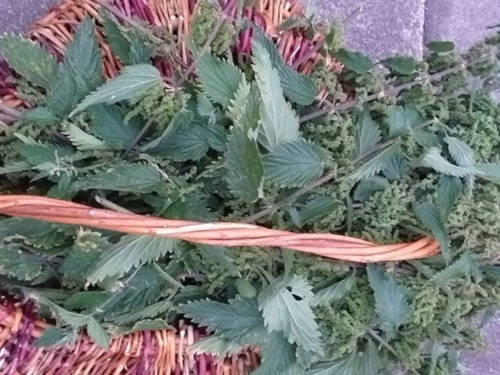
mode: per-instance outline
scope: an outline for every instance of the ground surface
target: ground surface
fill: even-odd
[[[333,16],[346,21],[345,29],[347,42],[350,48],[361,50],[377,60],[396,53],[405,54],[421,57],[425,50],[424,45],[433,40],[452,40],[463,50],[480,40],[488,33],[494,32],[487,27],[500,24],[500,0],[309,0],[309,3],[317,8],[318,12],[327,17]],[[498,314],[483,327],[485,347],[475,352],[465,352],[461,354],[461,367],[464,375],[500,375],[500,314]],[[20,31],[25,29],[59,0],[0,0],[0,32],[9,31]]]

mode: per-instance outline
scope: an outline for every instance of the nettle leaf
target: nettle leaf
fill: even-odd
[[[106,39],[110,46],[112,50],[114,55],[118,57],[124,64],[130,64],[130,43],[121,30],[119,24],[113,19],[111,15],[106,12],[102,16],[104,21],[103,26]]]
[[[228,117],[232,120],[235,125],[244,129],[247,131],[250,129],[256,129],[260,119],[260,100],[259,93],[256,86],[248,83],[244,78],[240,84],[233,100],[231,100],[228,109]]]
[[[256,334],[262,334],[263,322],[263,318],[257,307],[256,299],[235,298],[226,303],[206,300],[200,300],[183,305],[178,308],[179,312],[192,319],[197,323],[208,328],[218,336],[227,339],[239,338],[245,336]]]
[[[223,61],[212,55],[207,53],[200,57],[196,64],[196,71],[204,92],[213,102],[220,104],[226,108],[229,104],[231,99],[233,99],[238,88],[238,87],[244,78],[243,73],[235,65],[225,61]]]
[[[70,326],[74,329],[80,328],[88,324],[89,320],[89,316],[73,312],[66,309],[58,305],[42,295],[42,294],[28,289],[27,297],[32,298],[42,305],[49,307],[52,313],[66,325]]]
[[[421,161],[422,166],[434,169],[436,171],[448,175],[456,177],[466,177],[474,174],[475,170],[473,168],[456,166],[448,161],[443,157],[439,148],[435,147],[430,147],[426,152],[422,158]]]
[[[87,278],[88,282],[94,284],[103,280],[109,277],[119,276],[120,277],[124,275],[133,268],[137,268],[147,263],[158,260],[167,254],[173,252],[178,243],[175,239],[151,236],[125,235],[115,244],[105,251],[95,266],[94,270]]]
[[[374,176],[372,177],[360,182],[356,187],[354,191],[353,198],[354,200],[362,202],[368,200],[375,192],[383,190],[387,188],[390,184],[386,178],[378,176]]]
[[[155,167],[141,164],[123,163],[107,169],[98,171],[93,174],[79,178],[74,184],[73,188],[76,190],[82,190],[99,189],[117,191],[129,192],[146,193],[154,191],[162,181],[162,175]]]
[[[71,287],[82,287],[85,285],[87,276],[95,267],[101,254],[101,248],[87,249],[82,249],[74,245],[65,255],[65,257],[61,265],[58,270],[62,275],[64,285]]]
[[[474,255],[469,252],[465,252],[459,259],[436,274],[432,277],[431,281],[437,284],[442,285],[461,277],[473,277],[477,283],[482,280],[482,273],[478,263]]]
[[[402,135],[412,130],[412,128],[422,123],[422,119],[418,111],[414,107],[408,106],[390,106],[387,111],[387,120],[389,127],[389,136],[393,137]]]
[[[327,215],[333,211],[337,206],[337,201],[331,197],[323,195],[321,195],[313,198],[305,203],[305,205],[297,212],[298,216],[298,223],[295,223],[299,228],[308,223],[314,220],[322,217]]]
[[[295,343],[308,352],[321,353],[322,349],[321,335],[318,325],[315,320],[316,318],[311,308],[311,303],[313,296],[311,286],[302,278],[295,276],[277,282],[263,289],[258,296],[259,308],[262,312],[266,326],[270,332],[278,331],[283,333],[288,339],[289,343]]]
[[[254,135],[251,139],[251,131],[240,127],[233,127],[225,155],[225,160],[224,165],[228,172],[226,178],[232,193],[236,196],[245,201],[250,202],[254,201],[262,195],[262,179],[264,172],[262,162]]]
[[[160,72],[152,65],[144,64],[129,66],[124,67],[120,74],[116,77],[110,80],[93,92],[84,98],[82,102],[77,107],[70,115],[71,117],[93,105],[100,104],[113,104],[120,101],[134,99],[142,96],[151,89],[162,84],[162,80]]]
[[[138,30],[132,30],[131,32],[127,33],[127,37],[130,42],[130,52],[129,63],[130,65],[141,64],[145,64],[149,63],[153,54],[153,47],[148,43],[147,38],[143,33]]]
[[[81,291],[75,293],[64,302],[64,308],[71,310],[84,310],[88,309],[95,308],[102,304],[111,297],[111,293],[104,291]]]
[[[23,281],[32,281],[42,274],[44,267],[43,260],[35,255],[24,252],[21,249],[14,245],[4,245],[0,243],[0,275],[2,275]]]
[[[314,296],[311,301],[311,306],[316,307],[325,304],[329,304],[334,301],[338,301],[342,299],[356,284],[356,277],[353,275],[351,275],[329,286],[323,288],[315,292]]]
[[[294,141],[281,143],[272,151],[263,157],[263,162],[266,179],[286,187],[300,187],[321,176],[323,172],[324,166],[323,156],[320,149],[312,143],[301,138]]]
[[[63,132],[69,139],[73,145],[80,151],[97,150],[107,149],[105,142],[87,133],[82,130],[77,126],[71,123],[68,123]]]
[[[69,43],[66,49],[64,62],[69,67],[78,92],[82,96],[86,95],[97,87],[103,82],[102,71],[102,65],[100,49],[96,37],[96,31],[94,22],[91,17],[86,17],[79,25],[71,43]]]
[[[440,211],[430,202],[424,202],[415,207],[415,213],[418,219],[430,230],[441,246],[441,251],[444,258],[448,261],[452,258],[451,257],[450,240],[445,227],[442,221]]]
[[[350,178],[357,180],[365,179],[371,177],[388,167],[395,155],[400,154],[400,147],[399,143],[395,143],[390,146],[385,148],[365,163],[359,167],[351,174]]]
[[[490,181],[496,183],[500,183],[500,164],[492,163],[479,163],[475,165],[475,167],[476,173],[482,178]]]
[[[434,41],[428,44],[427,43],[427,48],[431,51],[437,53],[447,53],[451,52],[455,50],[455,45],[453,42],[449,41]]]
[[[51,87],[52,83],[56,76],[57,70],[57,63],[54,57],[44,48],[30,40],[22,37],[11,34],[7,34],[0,37],[0,52],[7,61],[10,67],[33,84],[48,89]]]
[[[47,96],[47,106],[51,112],[60,117],[67,115],[78,103],[81,98],[77,91],[77,86],[75,81],[69,64],[63,62],[59,66],[57,74],[57,78],[53,81]]]
[[[439,207],[441,215],[445,219],[449,216],[458,197],[462,190],[463,185],[460,179],[456,177],[451,176],[441,175],[439,181],[437,191],[437,203]]]
[[[207,138],[207,134],[202,125],[183,122],[176,122],[170,125],[169,131],[156,147],[151,150],[152,153],[169,158],[175,161],[199,160],[208,152],[210,144]]]
[[[299,120],[289,103],[287,103],[283,95],[277,70],[272,67],[270,58],[268,53],[262,45],[254,41],[253,49],[254,53],[253,58],[253,66],[256,76],[256,80],[260,93],[262,101],[261,112],[261,124],[259,140],[265,148],[272,151],[282,142],[292,141],[297,139],[299,134]]]
[[[336,52],[335,57],[348,69],[358,74],[363,74],[367,72],[372,69],[374,65],[372,61],[365,55],[359,52],[355,52],[344,49],[340,49],[340,50]]]
[[[279,52],[274,42],[259,28],[253,28],[254,33],[253,38],[260,43],[270,56],[272,66],[275,68],[279,76],[284,95],[291,101],[300,105],[309,105],[313,103],[318,93],[318,89],[315,83],[310,77],[300,74],[283,61]]]
[[[57,120],[56,116],[49,108],[43,107],[38,107],[27,111],[23,113],[22,119],[31,122],[44,126],[45,125],[49,125],[54,124]]]
[[[113,322],[120,325],[132,324],[142,320],[151,318],[155,318],[161,315],[165,315],[169,311],[173,309],[173,303],[169,300],[164,300],[148,306],[138,311],[117,316],[113,318]]]
[[[404,75],[409,75],[415,72],[417,65],[416,60],[411,57],[407,56],[394,56],[396,57],[389,58],[383,61],[384,66],[399,74]]]
[[[388,163],[382,170],[383,174],[390,180],[396,180],[402,178],[407,173],[409,169],[408,162],[406,158],[402,153],[403,152],[398,152],[392,157]]]
[[[389,337],[393,337],[400,326],[410,321],[411,313],[411,307],[408,301],[405,288],[397,284],[393,278],[385,273],[381,267],[370,264],[367,268],[368,279],[375,296],[375,309],[380,321],[381,328],[386,332]]]
[[[60,345],[64,345],[72,342],[76,340],[77,336],[74,332],[54,327],[48,327],[43,331],[42,335],[35,340],[31,345],[38,347],[47,347]]]
[[[262,361],[260,365],[251,375],[267,375],[271,374],[288,375],[299,375],[304,374],[304,368],[299,363],[296,353],[296,346],[290,343],[282,335],[275,333],[267,336],[261,349],[262,355]]]
[[[96,136],[103,140],[111,147],[119,149],[124,149],[129,146],[141,131],[141,124],[133,119],[127,123],[123,122],[125,116],[122,110],[116,106],[97,105],[92,107],[87,110],[92,120],[90,127]]]
[[[474,152],[469,145],[462,141],[454,137],[445,136],[445,141],[448,145],[448,150],[453,159],[459,166],[466,167],[474,167]]]
[[[314,366],[310,370],[306,372],[306,375],[377,375],[379,371],[381,364],[376,346],[372,341],[369,341],[364,353],[360,353],[354,352],[350,355],[337,361],[331,362],[321,363]]]
[[[372,151],[376,144],[381,140],[381,136],[380,131],[376,123],[374,122],[368,109],[365,107],[363,111],[359,114],[356,127],[356,156],[360,157],[368,152]]]
[[[87,332],[93,341],[104,349],[109,349],[110,337],[101,325],[97,321],[97,320],[89,316],[89,320],[87,324]]]

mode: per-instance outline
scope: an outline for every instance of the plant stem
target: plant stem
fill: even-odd
[[[142,139],[145,134],[149,129],[153,123],[153,119],[151,119],[147,121],[147,122],[138,134],[127,147],[123,154],[122,153],[122,158],[124,158],[135,146]]]
[[[293,193],[287,197],[273,205],[262,210],[248,217],[243,219],[241,222],[247,223],[254,222],[272,213],[276,210],[292,203],[298,198],[302,195],[336,178],[337,174],[336,168],[326,174],[320,178],[304,186]]]
[[[100,204],[104,207],[118,212],[127,213],[132,213],[132,211],[130,211],[120,206],[115,203],[110,201],[104,197],[100,195],[96,195],[95,198],[96,202]]]
[[[367,96],[367,97],[361,100],[351,100],[338,105],[328,105],[324,108],[305,115],[300,118],[300,124],[330,113],[342,113],[357,106],[373,101],[387,95],[398,96],[403,91],[412,88],[413,86],[427,82],[439,81],[444,77],[461,71],[466,68],[462,65],[461,65],[456,67],[450,68],[440,72],[429,75],[426,79],[420,76],[413,81],[390,88],[381,91]]]

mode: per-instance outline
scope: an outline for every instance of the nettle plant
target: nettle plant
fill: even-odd
[[[232,249],[192,244],[172,239],[120,234],[8,217],[0,220],[0,273],[3,290],[37,300],[58,322],[37,341],[40,346],[73,342],[83,327],[98,344],[108,346],[110,335],[166,327],[186,317],[212,334],[190,350],[225,355],[250,347],[261,347],[262,364],[253,374],[376,374],[400,366],[413,373],[453,374],[456,370],[455,348],[478,344],[478,335],[467,321],[472,314],[498,304],[499,290],[500,176],[500,107],[487,96],[498,69],[498,39],[493,38],[460,57],[449,42],[429,44],[429,57],[421,63],[400,55],[375,64],[365,56],[341,48],[330,33],[318,53],[326,60],[334,58],[344,64],[343,73],[336,75],[320,63],[307,78],[285,64],[273,42],[255,26],[242,23],[238,28],[253,27],[252,53],[248,61],[236,60],[224,49],[210,49],[211,39],[200,49],[193,44],[194,74],[184,74],[167,81],[150,62],[154,49],[144,29],[125,28],[107,17],[105,28],[112,50],[126,65],[118,76],[104,82],[94,23],[89,18],[80,24],[62,62],[57,62],[46,50],[20,37],[9,35],[0,38],[0,49],[18,76],[20,94],[33,105],[13,125],[1,128],[1,192],[10,193],[27,192],[163,217],[205,221],[224,220],[258,222],[272,227],[301,231],[328,231],[355,236],[381,243],[404,242],[431,233],[441,244],[442,254],[431,259],[364,266],[296,253],[282,249],[250,248]],[[315,102],[319,86],[327,98]],[[305,27],[297,19],[286,27]]]

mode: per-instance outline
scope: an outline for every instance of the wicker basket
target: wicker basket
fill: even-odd
[[[177,330],[145,331],[113,338],[109,351],[104,350],[82,335],[75,345],[53,348],[39,348],[31,345],[48,323],[38,320],[32,303],[19,304],[4,298],[0,305],[0,375],[23,374],[82,374],[89,375],[156,374],[243,375],[252,371],[259,363],[258,348],[249,348],[240,354],[227,358],[218,358],[208,355],[192,355],[187,348],[205,334],[202,330],[181,322]],[[150,234],[173,237],[195,242],[233,246],[257,245],[262,246],[280,246],[333,258],[359,262],[410,259],[432,255],[439,251],[439,246],[435,240],[427,237],[413,243],[380,246],[358,239],[328,234],[302,234],[273,230],[249,224],[227,223],[204,224],[160,219],[97,209],[67,202],[32,196],[0,196],[0,214],[33,218],[54,222],[84,225],[136,234]],[[308,74],[323,57],[317,52],[323,42],[323,36],[319,35],[310,40],[299,30],[278,31],[277,26],[289,17],[301,14],[302,8],[293,0],[259,0],[255,7],[245,9],[244,14],[273,37],[284,60],[302,73]],[[115,76],[122,66],[119,60],[114,57],[101,31],[99,11],[100,3],[95,0],[66,0],[36,24],[29,33],[30,37],[43,45],[60,58],[78,23],[90,14],[97,22],[103,59],[103,71],[108,78]],[[176,62],[187,67],[192,61],[185,42],[196,7],[196,0],[113,0],[106,7],[122,20],[138,17],[158,27],[165,27],[177,37]],[[16,95],[15,86],[7,79],[11,73],[5,64],[0,64],[0,95],[2,102],[12,108],[31,106]],[[250,31],[246,31],[240,37],[238,51],[250,54]],[[156,59],[155,64],[166,77],[170,74],[169,61]],[[220,5],[228,16],[235,12],[234,1],[222,0]],[[326,63],[332,71],[342,67],[333,60]]]

